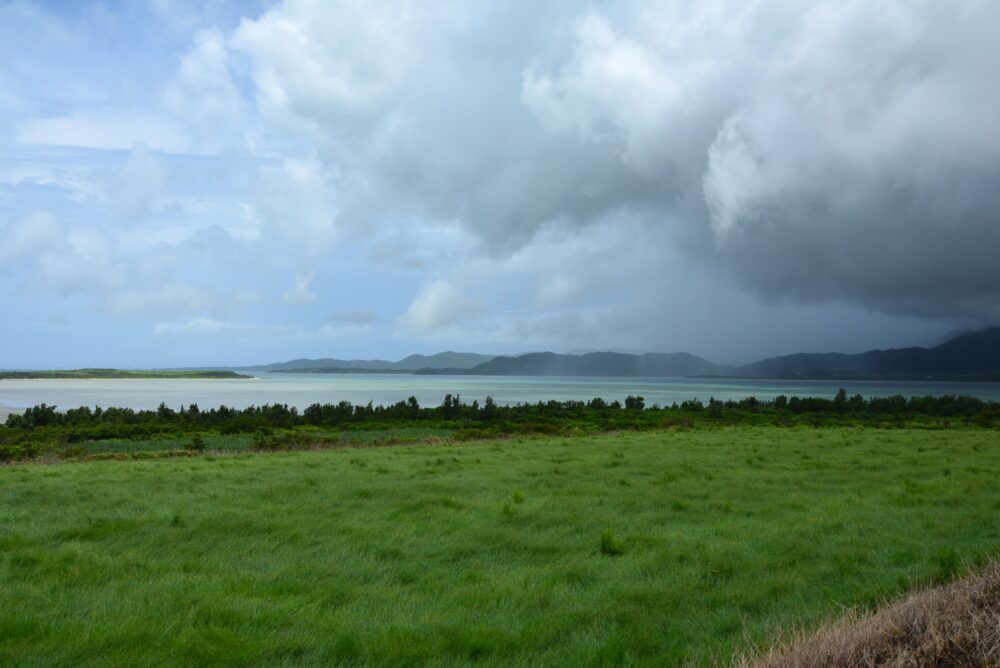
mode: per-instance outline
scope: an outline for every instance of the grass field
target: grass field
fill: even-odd
[[[267,454],[224,455],[154,461],[118,461],[0,467],[0,664],[135,665],[302,663],[593,665],[711,663],[802,624],[809,625],[920,585],[952,578],[967,567],[997,557],[1000,546],[1000,433],[988,430],[902,430],[732,427],[647,433]]]
[[[372,445],[393,445],[422,442],[432,439],[449,439],[455,430],[429,427],[404,427],[396,428],[344,430],[313,428],[301,428],[293,433],[308,438],[321,439],[325,447],[333,448]],[[184,450],[189,448],[194,434],[179,434],[145,439],[107,439],[82,441],[77,443],[52,445],[45,452],[61,459],[83,458],[118,453],[124,454],[149,453]],[[243,453],[256,449],[255,433],[229,434],[208,433],[200,435],[207,450],[218,454],[231,453]]]

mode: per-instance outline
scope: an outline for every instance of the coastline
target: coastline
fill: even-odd
[[[124,380],[142,380],[146,379],[163,380],[235,380],[250,379],[254,376],[237,373],[233,371],[168,371],[146,370],[95,369],[86,368],[71,370],[46,370],[6,371],[0,372],[0,381],[7,380],[84,380],[101,379]]]

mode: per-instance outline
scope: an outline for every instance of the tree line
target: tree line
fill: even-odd
[[[59,411],[56,406],[42,404],[8,416],[1,430],[27,432],[43,429],[86,430],[104,427],[134,427],[137,434],[171,431],[215,430],[224,433],[252,432],[262,428],[286,429],[304,426],[329,427],[368,425],[405,422],[428,422],[458,424],[514,423],[556,421],[611,422],[618,426],[655,424],[670,416],[753,422],[754,416],[782,419],[851,417],[857,420],[886,418],[982,418],[978,422],[990,422],[1000,417],[1000,404],[966,396],[914,397],[908,399],[900,395],[866,398],[858,394],[851,396],[842,388],[833,399],[782,395],[769,400],[751,398],[723,401],[712,398],[707,404],[695,399],[665,406],[647,406],[642,396],[629,396],[622,402],[595,398],[588,401],[554,401],[500,405],[489,396],[481,403],[477,400],[466,402],[458,395],[447,394],[440,405],[422,407],[415,397],[389,405],[355,404],[348,402],[313,404],[302,410],[286,404],[268,404],[240,409],[224,406],[202,410],[196,403],[173,409],[162,403],[156,410],[138,410],[123,408],[82,407]]]

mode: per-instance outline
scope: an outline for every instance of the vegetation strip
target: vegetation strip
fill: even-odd
[[[459,396],[447,395],[439,406],[422,408],[414,397],[389,406],[339,404],[313,404],[302,411],[280,403],[239,409],[224,406],[203,410],[194,404],[173,409],[163,404],[155,411],[137,411],[125,408],[78,408],[60,412],[56,407],[43,404],[9,416],[0,430],[0,461],[24,460],[49,455],[77,457],[103,451],[103,444],[119,441],[156,443],[180,450],[203,441],[214,441],[208,449],[247,449],[274,450],[302,448],[302,444],[367,433],[404,443],[432,436],[464,441],[527,435],[575,435],[731,425],[822,426],[912,427],[930,429],[1000,427],[1000,404],[963,396],[865,398],[842,390],[833,399],[784,397],[765,402],[752,397],[737,401],[686,401],[668,406],[646,406],[642,396],[628,396],[623,404],[598,398],[588,401],[554,401],[504,406],[491,401],[464,403]]]

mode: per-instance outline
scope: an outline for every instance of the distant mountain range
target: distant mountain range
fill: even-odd
[[[539,375],[562,376],[685,376],[715,373],[720,368],[706,360],[687,353],[656,353],[636,354],[609,352],[597,352],[580,355],[559,354],[543,352],[526,354],[514,357],[499,356],[471,368],[464,373],[482,375]],[[440,373],[442,370],[424,369],[417,373]]]
[[[359,372],[437,374],[572,376],[773,378],[808,379],[919,379],[1000,381],[1000,326],[960,335],[932,348],[915,347],[872,351],[859,354],[825,353],[802,353],[770,358],[742,366],[723,366],[687,353],[648,353],[594,352],[583,354],[530,353],[514,356],[496,356],[471,353],[446,352],[428,356],[412,355],[396,362],[376,360],[300,359],[282,363],[242,368],[237,370],[304,373],[355,373]]]
[[[736,373],[747,377],[798,378],[923,378],[998,381],[1000,377],[1000,326],[960,335],[932,348],[915,347],[873,351],[852,355],[835,353],[819,354],[797,354],[766,359],[737,368]]]
[[[414,354],[395,362],[384,360],[347,360],[331,358],[315,359],[297,359],[286,362],[243,368],[248,371],[262,371],[308,373],[330,373],[385,372],[410,373],[426,368],[439,369],[446,368],[460,370],[466,370],[493,359],[494,355],[463,353],[448,351],[431,355]]]

